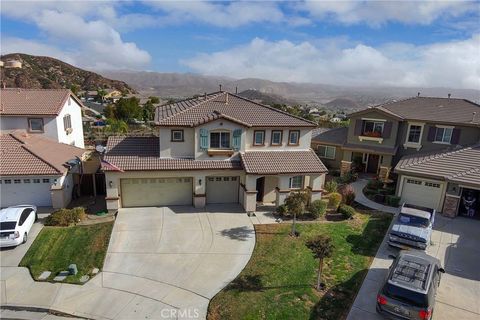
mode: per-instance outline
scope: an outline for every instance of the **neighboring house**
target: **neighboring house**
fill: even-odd
[[[109,137],[104,166],[106,174],[108,208],[174,205],[193,205],[198,208],[217,203],[240,203],[246,211],[255,211],[257,202],[281,204],[292,190],[311,188],[312,200],[321,198],[326,168],[310,147],[312,130],[316,124],[295,116],[224,91],[210,94],[158,107],[155,118],[159,137]]]
[[[42,135],[32,134],[22,131],[16,131],[12,133],[5,133],[0,135],[0,194],[0,207],[5,207],[22,204],[59,208],[67,206],[71,199],[75,181],[79,181],[80,166],[85,150],[80,148],[57,142]]]
[[[82,104],[78,99],[70,90],[64,89],[30,89],[9,88],[0,90],[0,128],[3,132],[7,130],[24,130],[33,135],[43,135],[58,142],[76,146],[80,148],[84,148],[84,141],[82,121]]]
[[[364,171],[376,174],[382,179],[386,178],[397,163],[396,171],[400,174],[397,191],[403,201],[424,205],[442,211],[444,202],[444,196],[448,179],[444,178],[440,183],[434,179],[427,179],[422,173],[416,174],[412,168],[406,169],[402,163],[411,156],[420,156],[433,153],[442,158],[450,151],[476,145],[480,140],[480,105],[464,99],[420,97],[415,97],[366,109],[349,115],[351,126],[347,129],[335,129],[318,134],[312,140],[312,144],[319,155],[332,168],[340,169],[342,174],[351,170],[352,162],[357,162],[364,166]],[[425,161],[430,171],[435,172],[441,164],[436,162]]]

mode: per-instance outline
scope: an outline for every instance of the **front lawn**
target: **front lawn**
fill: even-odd
[[[20,263],[20,266],[28,267],[35,280],[44,271],[51,271],[52,273],[48,280],[52,280],[60,271],[66,270],[71,263],[76,263],[79,273],[75,276],[68,276],[65,282],[72,283],[78,283],[81,276],[89,274],[94,267],[101,269],[104,261],[111,233],[113,226],[113,222],[84,226],[60,227],[44,227],[35,240]]]
[[[297,224],[301,237],[295,238],[289,236],[291,224],[256,225],[256,246],[251,259],[240,275],[230,284],[212,299],[209,306],[208,319],[340,319],[345,318],[391,221],[391,215],[362,213],[356,215],[354,220],[331,223],[313,223]],[[305,245],[307,239],[319,233],[329,234],[335,246],[332,258],[325,260],[323,277],[326,287],[324,291],[318,293],[314,288],[318,263]]]

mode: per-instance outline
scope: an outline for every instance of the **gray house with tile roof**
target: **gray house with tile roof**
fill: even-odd
[[[457,192],[477,195],[480,188],[480,179],[469,183],[463,182],[455,184],[451,177],[462,173],[456,173],[455,162],[475,168],[479,165],[476,161],[464,160],[464,156],[478,149],[475,147],[480,141],[480,105],[464,99],[420,97],[415,97],[366,109],[349,115],[350,123],[349,128],[326,131],[312,138],[312,146],[323,161],[332,168],[340,169],[342,173],[350,171],[353,162],[362,163],[364,171],[378,175],[381,179],[385,179],[394,167],[399,176],[397,194],[405,201],[445,211],[452,216],[453,209],[444,209],[444,204],[449,188],[454,188]],[[441,177],[434,174],[446,168],[451,173]],[[461,202],[457,202],[456,212],[461,212]],[[463,175],[468,176],[473,174],[467,170]],[[446,164],[444,159],[455,159]],[[431,157],[438,160],[432,162]],[[449,201],[451,208],[453,201]],[[462,197],[459,193],[458,200]]]
[[[311,131],[315,128],[315,124],[306,120],[227,92],[221,91],[157,107],[155,118],[158,135],[151,137],[109,137],[104,163],[107,185],[107,208],[174,205],[191,205],[200,208],[208,204],[225,203],[240,203],[246,211],[255,211],[257,203],[281,204],[292,190],[310,188],[313,200],[321,198],[326,168],[311,148]]]

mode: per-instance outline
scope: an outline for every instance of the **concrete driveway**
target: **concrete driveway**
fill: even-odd
[[[207,207],[206,212],[201,212],[191,207],[138,208],[120,209],[113,231],[103,271],[103,287],[115,289],[151,298],[164,304],[164,310],[151,311],[150,316],[166,315],[166,310],[193,315],[198,314],[201,319],[205,317],[209,301],[219,291],[237,276],[249,260],[255,244],[254,228],[247,215],[237,205],[217,205]],[[139,309],[137,311],[148,314],[148,310]]]
[[[442,278],[436,299],[436,303],[433,318],[437,320],[449,320],[453,319],[472,320],[480,320],[480,274],[479,270],[480,260],[480,221],[473,220],[460,217],[454,219],[450,219],[437,215],[432,238],[434,244],[428,248],[427,253],[440,259],[446,271]],[[395,250],[388,247],[384,240],[363,283],[347,319],[353,320],[376,319],[383,319],[375,312],[376,296],[392,260],[388,258],[388,254],[396,254]]]
[[[205,319],[209,300],[219,291],[239,274],[249,260],[255,246],[255,238],[253,226],[248,216],[236,205],[208,206],[204,212],[191,207],[143,208],[121,209],[116,220],[103,269],[100,273],[84,285],[74,285],[59,283],[37,282],[30,277],[28,269],[17,267],[22,255],[20,251],[11,254],[4,262],[10,266],[4,266],[3,255],[0,276],[0,305],[8,307],[35,308],[41,312],[52,310],[93,319]]]

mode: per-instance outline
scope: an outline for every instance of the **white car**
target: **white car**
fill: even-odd
[[[10,207],[0,210],[0,247],[7,247],[16,246],[27,241],[29,233],[34,223],[37,219],[37,207],[30,205],[21,205]]]

